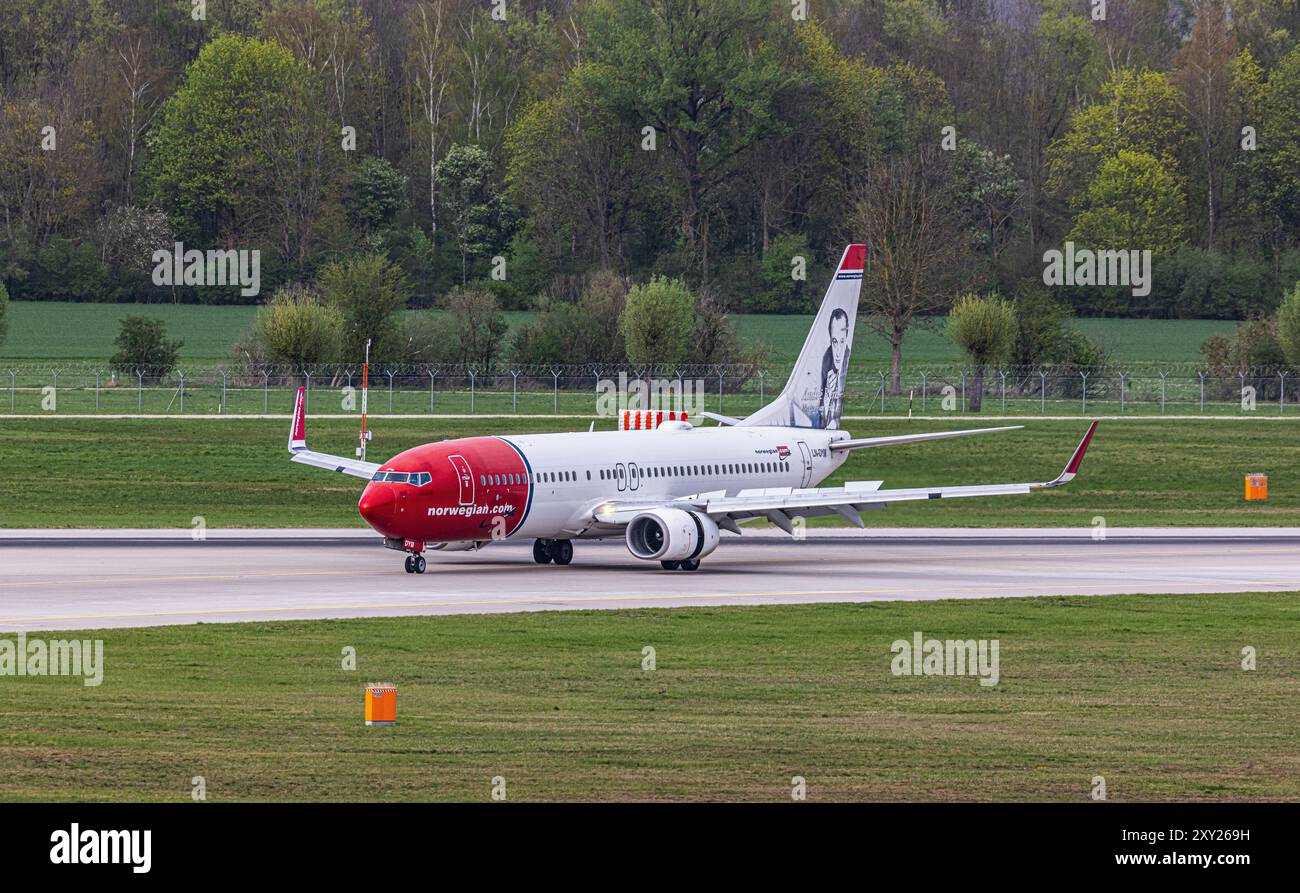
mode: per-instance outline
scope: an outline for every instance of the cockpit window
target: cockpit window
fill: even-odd
[[[375,482],[404,483],[419,487],[427,485],[431,480],[431,474],[427,472],[407,472],[385,471],[376,471],[371,480]]]

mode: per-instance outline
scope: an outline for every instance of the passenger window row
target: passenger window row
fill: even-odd
[[[572,483],[578,480],[577,471],[556,471],[554,472],[537,472],[530,474],[516,473],[480,475],[479,480],[480,485],[487,486],[505,486],[521,484],[525,482],[532,483]],[[591,480],[591,474],[587,471],[587,479]]]
[[[677,466],[653,466],[639,468],[643,478],[692,477],[706,475],[787,472],[790,464],[783,462],[761,462],[757,463],[737,463]],[[479,485],[484,486],[506,486],[523,484],[526,478],[529,483],[572,483],[578,481],[578,472],[570,471],[539,472],[528,475],[517,473],[479,475]],[[431,482],[431,474],[427,472],[376,471],[371,480],[375,482],[404,483],[419,487],[425,486]],[[599,470],[600,480],[613,480],[626,478],[627,471],[623,468]],[[591,481],[591,471],[586,471],[586,478]]]
[[[790,464],[786,462],[759,462],[757,463],[736,463],[678,466],[649,466],[640,468],[642,478],[660,478],[710,476],[722,474],[749,474],[787,472]],[[626,475],[625,468],[602,469],[600,475],[602,480],[614,480],[623,479]]]

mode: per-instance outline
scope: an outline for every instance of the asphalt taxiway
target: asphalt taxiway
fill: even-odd
[[[1190,593],[1300,590],[1300,529],[1268,529],[1114,529],[1098,540],[1090,529],[1024,530],[887,529],[813,531],[801,542],[771,531],[726,537],[696,572],[667,571],[632,558],[620,540],[576,542],[573,563],[566,567],[534,565],[530,541],[497,543],[478,552],[430,553],[425,575],[405,574],[400,553],[386,550],[369,530],[213,531],[195,541],[189,531],[0,531],[0,632],[286,619],[623,608],[1132,593]]]

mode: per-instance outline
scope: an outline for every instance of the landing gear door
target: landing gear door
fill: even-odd
[[[811,453],[806,442],[800,441],[797,444],[802,458],[803,466],[803,474],[801,488],[808,488],[812,479],[813,467]]]
[[[462,455],[457,454],[447,457],[455,471],[459,486],[459,505],[465,506],[474,504],[475,498],[474,480],[468,464]]]

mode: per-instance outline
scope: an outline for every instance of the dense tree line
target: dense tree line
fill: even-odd
[[[1063,287],[1055,292],[1079,314],[1246,317],[1271,311],[1300,276],[1300,7],[1290,0],[763,0],[16,0],[0,5],[0,277],[13,299],[267,301],[279,287],[308,286],[354,255],[377,255],[400,269],[413,305],[444,305],[458,288],[492,293],[504,307],[533,308],[595,326],[614,291],[608,281],[683,280],[698,298],[697,338],[728,312],[801,312],[812,306],[844,242],[864,238],[872,247],[863,313],[895,345],[915,318],[941,316],[961,292],[1017,293],[1042,277],[1044,252],[1066,243],[1153,252],[1153,289],[1139,298],[1129,288]],[[153,252],[179,241],[189,247],[261,250],[262,296],[242,297],[237,287],[155,286]],[[519,349],[545,355],[548,333],[530,329]]]

